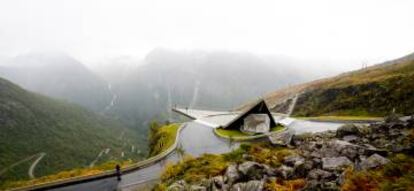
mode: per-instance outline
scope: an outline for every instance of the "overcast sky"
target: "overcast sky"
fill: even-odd
[[[0,0],[0,56],[10,56],[33,51],[46,51],[57,50],[66,52],[86,62],[93,62],[101,59],[126,55],[142,57],[154,48],[161,47],[182,50],[202,49],[213,50],[247,51],[258,54],[270,54],[291,56],[297,58],[347,60],[355,60],[373,62],[399,57],[414,51],[414,1],[410,0],[302,0],[204,0],[94,0]]]

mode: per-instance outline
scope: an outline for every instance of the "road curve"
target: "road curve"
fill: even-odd
[[[102,187],[103,184],[105,188],[116,188],[124,190],[132,190],[137,186],[158,179],[164,166],[169,162],[177,162],[180,158],[177,153],[172,153],[165,159],[152,165],[130,173],[126,174],[122,176],[122,181],[113,181],[114,178],[108,178],[59,188],[50,189],[54,191],[67,191],[71,190],[82,191],[107,190]],[[232,147],[226,140],[216,137],[213,132],[211,127],[195,122],[189,122],[179,135],[179,143],[187,155],[198,156],[204,153],[223,153],[231,151],[231,149],[237,147],[237,144],[232,144]]]
[[[37,165],[40,161],[46,154],[47,153],[40,153],[38,158],[33,162],[28,171],[28,173],[29,177],[33,179],[34,178],[35,178],[34,174],[34,170]]]
[[[8,171],[8,170],[13,168],[23,163],[31,160],[40,154],[41,153],[37,153],[37,154],[32,155],[16,162],[1,170],[0,171],[0,176]]]
[[[56,191],[70,191],[74,190],[79,191],[91,191],[112,190],[133,191],[138,186],[158,179],[164,166],[169,162],[177,162],[181,157],[176,153],[172,153],[163,160],[150,166],[138,170],[124,175],[123,174],[121,182],[116,181],[116,178],[109,178],[73,185],[61,188],[50,189]],[[214,133],[211,127],[197,122],[189,122],[179,135],[179,143],[187,155],[198,156],[204,153],[213,153],[217,154],[229,152],[234,148],[238,147],[238,143],[230,145],[228,141],[217,137]],[[334,130],[341,125],[338,123],[331,123],[313,122],[298,120],[287,127],[294,129],[296,133],[312,132],[316,129],[311,127],[319,127],[316,131],[330,130]]]

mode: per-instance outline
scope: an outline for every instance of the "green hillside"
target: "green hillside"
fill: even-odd
[[[125,160],[129,159],[136,160],[142,158],[145,154],[142,148],[145,148],[144,140],[144,136],[122,126],[118,123],[110,120],[78,106],[29,92],[5,80],[0,78],[0,185],[8,180],[25,179],[29,178],[28,174],[28,170],[30,166],[37,158],[40,152],[46,154],[35,168],[34,175],[38,177],[56,172],[73,168],[86,167],[90,165],[97,157],[100,152],[105,151],[100,158],[96,160],[96,164],[111,160]]]
[[[335,77],[315,81],[276,91],[266,96],[265,98],[269,105],[273,106],[275,112],[283,112],[284,101],[290,96],[298,94],[300,95],[298,99],[292,115],[299,116],[343,115],[360,116],[383,116],[388,114],[394,110],[398,114],[409,115],[414,113],[414,84],[414,53],[402,58],[356,71],[345,73]]]

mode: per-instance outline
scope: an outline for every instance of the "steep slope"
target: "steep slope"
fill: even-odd
[[[284,112],[278,109],[283,108],[284,102],[296,94],[300,95],[297,101],[293,114],[299,116],[338,115],[360,115],[383,116],[389,113],[395,109],[395,112],[406,115],[413,114],[414,110],[412,106],[414,102],[414,53],[402,58],[376,65],[363,69],[342,74],[335,77],[319,80],[282,89],[271,93],[264,97],[270,106],[274,107],[274,111],[279,112]]]
[[[37,177],[76,167],[87,167],[95,160],[101,151],[107,150],[102,158],[97,163],[103,162],[105,160],[114,160],[139,159],[143,153],[140,153],[130,147],[142,148],[142,138],[135,132],[123,127],[116,122],[112,121],[78,106],[29,92],[15,85],[10,82],[0,78],[0,184],[5,181],[9,180],[22,179],[28,178],[28,173],[30,165],[39,157],[41,153],[45,154],[35,167],[33,174]],[[19,161],[24,161],[19,164]]]
[[[108,88],[108,84],[90,71],[78,61],[65,54],[55,53],[32,53],[18,56],[6,63],[6,67],[0,68],[0,76],[9,80],[29,90],[53,97],[67,100],[71,102],[79,104],[95,111],[101,111],[110,103],[112,96],[110,91]]]

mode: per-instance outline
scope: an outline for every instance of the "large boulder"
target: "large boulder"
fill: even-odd
[[[316,167],[316,163],[312,160],[305,160],[303,164],[299,165],[294,168],[294,176],[299,178],[307,176],[309,171],[310,171]]]
[[[288,179],[292,177],[293,177],[294,173],[294,169],[292,167],[288,167],[288,166],[283,165],[281,166],[280,167],[276,169],[276,176],[280,177],[284,179]]]
[[[300,190],[303,191],[338,191],[340,190],[338,186],[335,181],[327,182],[322,182],[315,180],[309,180],[311,181],[307,181],[306,187]]]
[[[222,176],[217,176],[212,178],[211,178],[209,182],[211,182],[211,190],[227,190],[228,188],[227,184],[225,184],[225,180],[223,179],[226,179]]]
[[[390,114],[384,118],[384,121],[387,123],[397,123],[401,122],[400,117],[402,117],[397,114],[393,113]]]
[[[229,184],[232,184],[237,181],[241,177],[237,169],[237,165],[235,164],[230,165],[226,170],[225,175],[226,182]],[[243,169],[246,170],[247,172],[247,169]]]
[[[298,155],[292,155],[285,157],[283,160],[285,164],[289,166],[294,167],[298,166],[304,163],[305,161],[306,160],[302,157]]]
[[[231,190],[229,191],[262,191],[264,187],[264,181],[258,180],[253,180],[245,183],[238,183],[232,186]]]
[[[334,157],[345,156],[351,159],[353,159],[357,157],[359,153],[363,153],[363,147],[344,141],[338,140],[333,140],[329,141],[325,141],[321,143],[320,142],[318,147],[316,143],[316,148],[320,148],[318,149],[312,149],[309,155],[309,157],[316,158],[330,157]]]
[[[347,142],[354,143],[356,143],[360,138],[358,136],[354,135],[346,135],[345,137],[344,135],[342,139]]]
[[[307,179],[310,180],[319,180],[317,181],[326,180],[332,180],[336,178],[335,174],[332,173],[324,170],[318,169],[312,169],[308,174]]]
[[[243,176],[246,177],[251,180],[253,179],[254,180],[261,179],[266,173],[266,169],[264,165],[255,162],[247,161],[238,166],[238,171],[240,171]]]
[[[344,124],[344,125],[338,128],[336,132],[336,137],[341,138],[348,135],[359,135],[360,133],[359,129],[358,128],[358,127],[353,124]]]
[[[382,166],[390,162],[390,160],[381,156],[377,154],[374,154],[372,155],[366,159],[361,161],[360,166],[361,169],[364,170],[375,168]]]
[[[414,115],[410,116],[410,117],[407,121],[407,127],[412,128],[414,127]]]
[[[286,131],[276,133],[272,133],[268,136],[271,143],[275,145],[286,146],[290,145],[292,141],[292,138],[294,134],[294,131],[290,130],[286,130]]]
[[[346,157],[340,156],[342,157],[340,157],[322,158],[322,168],[325,170],[341,170],[349,166],[353,165],[353,163]]]
[[[365,150],[364,154],[368,156],[375,154],[378,154],[382,156],[386,156],[388,155],[388,151],[381,149],[379,149],[369,144],[363,144],[363,145],[365,149]]]

